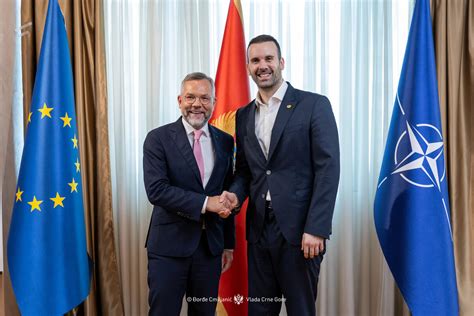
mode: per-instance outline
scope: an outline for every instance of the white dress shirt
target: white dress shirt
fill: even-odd
[[[269,100],[267,105],[262,101],[259,93],[257,93],[255,104],[256,104],[255,123],[255,132],[261,148],[264,153],[266,158],[268,159],[272,130],[277,116],[277,114],[284,96],[287,90],[288,86],[287,82],[283,80],[282,84],[279,88]],[[266,196],[266,200],[269,201],[271,200],[270,192],[268,191]]]
[[[211,176],[214,167],[215,161],[215,153],[211,137],[209,131],[209,127],[207,122],[201,129],[203,132],[200,138],[201,149],[202,151],[204,163],[204,172],[203,187],[205,188]],[[194,145],[194,128],[187,122],[182,117],[182,122],[186,132],[192,149]],[[206,197],[202,209],[202,213],[205,213],[208,197]]]

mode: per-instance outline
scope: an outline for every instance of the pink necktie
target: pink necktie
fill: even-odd
[[[200,138],[202,135],[203,131],[201,130],[195,130],[194,133],[194,140],[193,151],[200,173],[202,182],[204,185],[204,161],[200,142]]]

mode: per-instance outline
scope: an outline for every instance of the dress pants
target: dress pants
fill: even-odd
[[[181,310],[183,297],[186,293],[186,299],[188,303],[188,315],[193,316],[214,316],[217,302],[219,280],[221,272],[221,256],[214,256],[210,253],[205,231],[203,231],[201,237],[199,245],[191,257],[175,257],[163,256],[148,252],[148,275],[150,316],[170,316],[179,315]]]
[[[281,233],[270,203],[267,203],[265,221],[262,234],[256,243],[248,244],[248,254],[249,316],[268,316],[279,315],[281,304],[284,300],[289,316],[316,315],[315,304],[317,293],[317,286],[320,268],[324,252],[312,259],[305,259],[300,245],[296,246],[288,243]]]

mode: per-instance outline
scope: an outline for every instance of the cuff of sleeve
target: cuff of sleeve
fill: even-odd
[[[206,212],[207,205],[208,199],[209,198],[207,195],[203,204],[203,206],[201,212],[203,214],[207,213]]]

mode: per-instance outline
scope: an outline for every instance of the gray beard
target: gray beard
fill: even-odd
[[[207,122],[209,118],[205,116],[203,120],[193,119],[189,118],[189,116],[184,116],[184,118],[194,129],[198,130],[202,128]]]

